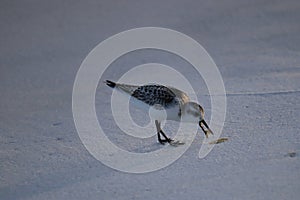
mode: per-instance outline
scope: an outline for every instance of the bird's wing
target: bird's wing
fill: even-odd
[[[105,80],[107,81],[104,81],[104,83],[108,84],[106,85],[112,88],[114,88],[126,94],[131,95],[132,95],[132,93],[140,86],[132,85],[117,83],[109,80]]]
[[[125,93],[129,95],[132,95],[135,90],[139,88],[139,86],[133,85],[122,84],[116,83],[116,88],[120,91]]]
[[[182,105],[190,101],[190,99],[188,95],[184,92],[178,89],[172,87],[168,87],[176,96],[181,105]]]
[[[134,90],[131,96],[151,106],[155,105],[159,105],[165,108],[171,107],[176,105],[179,103],[174,92],[167,87],[160,85],[143,85]]]

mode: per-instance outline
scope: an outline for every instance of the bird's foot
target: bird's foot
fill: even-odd
[[[165,139],[159,139],[159,143],[165,145],[163,144],[168,143],[172,146],[176,147],[180,145],[184,145],[185,143],[180,141],[171,139],[172,138],[169,138]]]
[[[173,140],[169,143],[172,147],[173,146],[176,147],[180,145],[184,145],[185,143],[178,140],[177,141]]]
[[[173,140],[169,138],[165,139],[158,139],[160,144],[164,144],[163,145],[166,143],[171,143]]]

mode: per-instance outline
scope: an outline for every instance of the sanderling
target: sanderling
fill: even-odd
[[[109,87],[114,88],[130,96],[134,99],[141,103],[146,107],[154,110],[152,117],[155,121],[157,132],[158,141],[162,144],[164,144],[167,142],[172,145],[184,144],[178,141],[175,141],[168,137],[163,131],[160,126],[163,120],[171,120],[185,122],[198,123],[201,128],[205,134],[206,138],[210,134],[214,134],[211,130],[204,119],[204,109],[198,104],[194,102],[191,102],[187,94],[182,91],[178,89],[157,84],[153,84],[138,86],[134,85],[122,84],[106,80],[105,84],[106,83]],[[161,134],[165,138],[161,140]]]

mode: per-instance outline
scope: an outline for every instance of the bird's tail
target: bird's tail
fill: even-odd
[[[115,88],[116,84],[115,82],[108,80],[105,81],[105,82],[107,85],[108,86],[112,88]]]
[[[112,81],[108,80],[105,81],[105,82],[107,86],[112,87],[110,88],[114,88],[122,92],[126,92],[125,93],[130,95],[140,86],[131,85],[116,83]]]

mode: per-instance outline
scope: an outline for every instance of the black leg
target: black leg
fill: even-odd
[[[207,129],[210,130],[210,129],[205,120],[202,120],[202,122]]]
[[[160,131],[161,135],[162,134],[165,139],[165,141],[169,143],[173,141],[173,140],[167,137],[165,133],[161,130]]]
[[[205,134],[205,132],[206,131],[203,125],[203,121],[201,121],[200,120],[199,125]]]
[[[165,144],[166,140],[162,140],[161,137],[160,132],[157,132],[158,140],[161,144]]]
[[[199,123],[199,125],[205,134],[205,135],[208,139],[208,134],[213,134],[213,133],[210,129],[205,120],[201,120]]]
[[[157,134],[158,140],[161,144],[165,144],[166,142],[171,143],[173,140],[167,137],[165,133],[161,130],[160,125],[160,121],[159,123],[156,119],[155,122],[155,123],[157,130]],[[162,135],[165,139],[161,139],[161,133]]]

